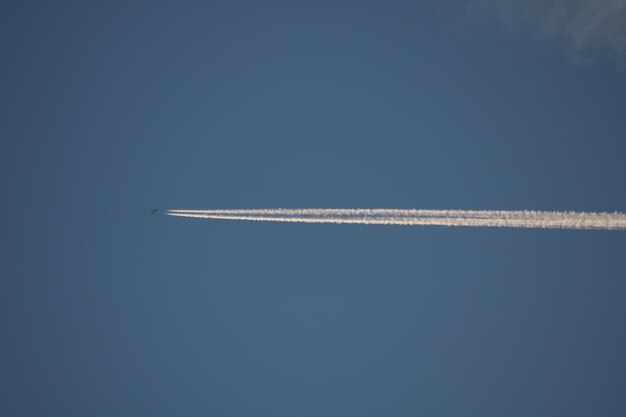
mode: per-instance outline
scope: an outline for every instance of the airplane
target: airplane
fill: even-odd
[[[159,209],[159,207],[157,207],[155,208],[150,210],[150,211],[152,214],[153,215],[154,215],[160,212]]]

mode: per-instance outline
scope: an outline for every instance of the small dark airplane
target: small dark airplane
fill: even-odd
[[[152,214],[153,215],[157,214],[158,212],[159,214],[159,207],[157,207],[155,208],[150,210],[150,211]]]

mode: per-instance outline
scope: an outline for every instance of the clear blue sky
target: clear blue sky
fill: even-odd
[[[207,221],[150,215],[149,208],[365,207],[625,211],[626,75],[614,46],[579,52],[566,37],[544,38],[493,16],[504,13],[476,12],[466,1],[344,2],[210,2],[4,1],[0,7],[0,161],[3,207],[0,234],[0,414],[8,416],[530,416],[613,416],[626,414],[626,273],[624,232],[285,224]]]

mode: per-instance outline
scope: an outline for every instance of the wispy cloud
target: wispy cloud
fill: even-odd
[[[536,39],[562,39],[567,41],[575,54],[581,56],[588,52],[601,51],[606,51],[622,64],[626,63],[626,0],[470,0],[468,8],[469,12],[472,16],[494,17],[502,21],[509,30],[531,33]]]
[[[622,213],[547,212],[541,211],[447,210],[387,209],[253,209],[231,210],[168,210],[163,213],[172,216],[209,219],[283,222],[386,225],[422,225],[486,227],[546,228],[553,229],[587,229],[626,230],[626,214]]]

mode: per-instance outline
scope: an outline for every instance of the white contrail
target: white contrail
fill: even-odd
[[[359,224],[414,225],[464,226],[471,227],[506,227],[529,228],[574,229],[626,230],[626,213],[549,212],[545,211],[506,211],[484,210],[444,210],[392,209],[282,209],[273,209],[204,210],[168,210],[163,213],[171,216],[212,219],[312,223]]]

